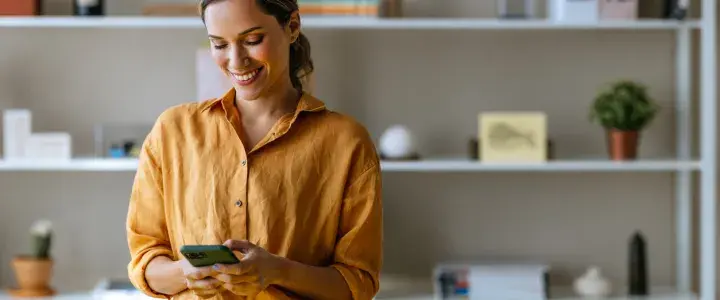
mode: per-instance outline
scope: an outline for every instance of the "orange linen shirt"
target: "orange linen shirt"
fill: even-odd
[[[344,278],[352,292],[353,299],[361,300],[372,299],[379,288],[378,278],[382,263],[382,213],[380,164],[374,145],[365,128],[350,118],[327,109],[321,101],[307,94],[302,95],[295,112],[282,117],[253,149],[246,151],[238,135],[241,125],[239,113],[234,105],[234,89],[218,99],[175,106],[162,113],[143,144],[129,204],[127,231],[131,260],[127,268],[132,283],[145,294],[159,298],[171,298],[149,289],[144,275],[147,265],[155,256],[166,255],[177,261],[181,256],[179,249],[184,244],[219,244],[228,239],[247,240],[275,254],[309,265],[334,267]],[[272,285],[255,299],[298,299],[294,295]],[[192,292],[186,290],[172,299],[197,299]],[[227,292],[212,299],[245,299]]]

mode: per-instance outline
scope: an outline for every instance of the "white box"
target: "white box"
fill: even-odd
[[[599,20],[599,9],[600,3],[596,0],[547,0],[551,3],[549,10],[554,21],[563,22],[583,23],[596,22]]]
[[[486,261],[487,262],[444,263],[436,266],[433,273],[434,293],[434,299],[438,300],[457,299],[482,300],[546,300],[550,297],[549,266],[541,263]]]
[[[32,131],[32,122],[31,111],[24,109],[9,109],[4,111],[3,116],[3,153],[5,159],[15,159],[25,157],[26,151],[26,142]]]
[[[67,160],[71,159],[71,137],[68,133],[56,132],[50,132],[46,133],[36,133],[30,135],[26,142],[26,158],[43,159],[50,159]]]
[[[638,13],[638,0],[600,0],[599,13],[601,20],[633,20],[637,19]]]

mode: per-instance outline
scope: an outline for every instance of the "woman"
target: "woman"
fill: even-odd
[[[133,285],[148,295],[161,298],[188,299],[372,299],[379,287],[378,278],[382,262],[382,217],[380,168],[374,146],[366,130],[348,117],[328,110],[321,101],[304,92],[300,76],[312,73],[309,42],[300,32],[300,20],[296,0],[202,0],[202,15],[212,46],[211,52],[217,64],[233,82],[233,88],[220,98],[172,107],[161,114],[143,145],[130,200],[127,228],[131,259],[128,269]],[[242,263],[194,269],[179,253],[180,246],[189,244],[225,244],[236,252]]]

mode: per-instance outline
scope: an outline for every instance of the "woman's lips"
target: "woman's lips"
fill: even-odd
[[[236,82],[240,85],[244,86],[252,84],[259,76],[264,69],[263,66],[248,72],[240,73],[231,73],[232,76],[235,81]]]

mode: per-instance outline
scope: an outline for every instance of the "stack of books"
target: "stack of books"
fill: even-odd
[[[298,0],[301,15],[308,15],[339,16],[377,16],[379,3],[382,0]]]
[[[480,263],[464,263],[462,264],[442,264],[436,267],[434,274],[435,288],[435,299],[450,300],[460,299],[479,300],[545,300],[550,298],[548,273],[550,268],[544,264]]]

